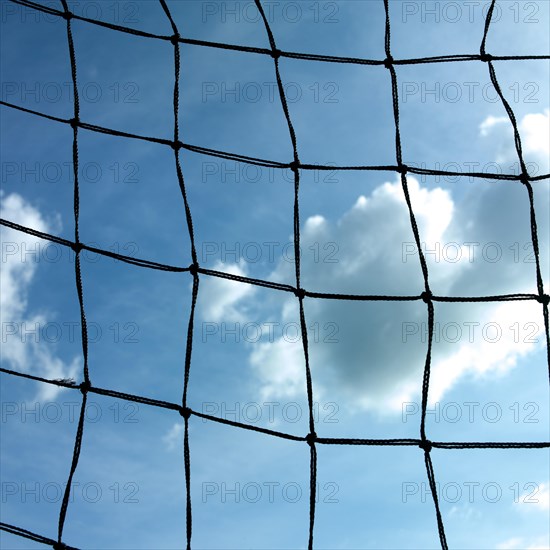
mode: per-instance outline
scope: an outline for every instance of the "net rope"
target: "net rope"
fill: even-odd
[[[532,183],[550,178],[550,174],[530,175],[523,157],[522,144],[515,114],[503,93],[496,75],[493,61],[550,59],[550,55],[494,56],[486,52],[486,43],[496,2],[492,0],[487,12],[479,54],[393,59],[391,52],[391,20],[388,0],[383,0],[385,13],[385,59],[381,60],[290,52],[279,49],[260,0],[255,0],[270,44],[270,49],[184,38],[180,34],[166,0],[158,0],[172,30],[172,35],[159,35],[77,15],[70,11],[66,0],[61,0],[63,11],[28,0],[8,0],[12,3],[65,19],[74,97],[72,118],[65,119],[3,101],[2,106],[71,126],[73,130],[74,214],[75,227],[74,240],[69,240],[0,218],[2,226],[70,248],[75,252],[75,281],[80,312],[83,365],[83,383],[77,384],[71,379],[49,379],[0,367],[0,373],[82,392],[82,399],[71,464],[59,514],[57,541],[2,521],[0,530],[62,550],[74,549],[62,540],[74,473],[78,466],[85,425],[85,412],[88,394],[95,394],[175,411],[184,418],[184,439],[183,444],[186,490],[186,548],[190,550],[192,537],[191,458],[189,440],[189,419],[193,416],[217,423],[292,441],[307,443],[310,449],[310,472],[308,550],[313,548],[316,497],[317,445],[417,446],[423,451],[427,477],[435,510],[439,540],[442,549],[447,550],[448,546],[438,498],[431,449],[531,449],[550,448],[550,442],[446,442],[429,440],[426,431],[426,417],[430,380],[435,317],[434,302],[475,302],[536,301],[541,304],[544,318],[548,375],[550,379],[549,295],[544,292]],[[179,154],[180,149],[196,153],[260,166],[292,170],[294,183],[294,250],[300,250],[300,174],[301,170],[393,171],[399,174],[422,271],[425,290],[419,295],[365,295],[311,292],[301,286],[300,255],[295,254],[295,286],[202,268],[197,259],[193,222]],[[419,438],[385,439],[339,438],[318,437],[315,431],[312,382],[304,304],[305,298],[362,301],[422,301],[426,304],[428,321],[427,349],[422,380],[422,402]],[[195,316],[200,276],[215,277],[291,293],[298,299],[308,405],[309,433],[303,437],[210,415],[191,409],[187,403]],[[182,400],[180,404],[94,386],[90,379],[88,364],[88,339],[80,258],[83,250],[119,260],[130,265],[168,272],[189,272],[193,279],[191,305],[187,333]],[[537,293],[521,293],[486,296],[436,296],[430,290],[428,266],[421,246],[420,235],[409,193],[407,174],[436,176],[462,176],[520,183],[525,186],[529,200],[531,237],[535,259]],[[176,266],[128,256],[88,245],[80,241],[79,228],[80,203],[78,137],[82,130],[156,143],[173,148],[177,178],[183,201],[191,248],[192,265]],[[400,129],[398,81],[395,66],[417,64],[477,61],[487,63],[490,79],[513,127],[515,147],[521,171],[520,175],[436,170],[408,166],[403,162]],[[395,131],[396,165],[335,166],[301,163],[298,153],[298,145],[279,68],[280,58],[333,63],[384,66],[390,73]],[[279,96],[293,150],[293,161],[285,163],[202,147],[181,141],[179,126],[180,66],[180,44],[185,44],[272,56]],[[134,134],[87,123],[80,119],[76,56],[71,23],[73,19],[144,38],[168,41],[173,45],[174,65],[173,111],[174,119],[173,139]]]

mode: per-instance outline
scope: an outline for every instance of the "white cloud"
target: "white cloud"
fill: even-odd
[[[63,360],[55,355],[51,346],[33,338],[23,338],[20,332],[22,327],[44,327],[51,313],[29,311],[27,296],[38,267],[36,260],[30,255],[22,256],[21,250],[34,250],[42,245],[43,241],[30,235],[2,226],[2,276],[0,284],[0,315],[3,331],[8,325],[18,333],[3,337],[2,358],[12,369],[51,379],[74,378],[79,370],[80,358],[74,358],[70,364],[66,364]],[[0,195],[2,202],[0,209],[0,216],[13,222],[47,233],[50,227],[39,211],[18,194],[13,193],[6,196]],[[53,400],[62,389],[52,385],[40,384],[39,399]]]
[[[503,116],[497,117],[490,115],[481,123],[479,127],[481,136],[485,137],[489,135],[491,131],[494,127],[502,124],[509,123],[509,120],[507,116]]]
[[[529,511],[533,509],[539,511],[548,512],[550,509],[550,494],[549,485],[546,483],[541,483],[536,486],[536,492],[528,491],[519,496],[518,502],[521,506],[522,510]]]
[[[168,450],[173,450],[181,447],[183,445],[184,423],[175,423],[172,427],[162,438],[162,440]]]
[[[250,298],[255,293],[256,289],[254,286],[216,277],[206,277],[201,280],[201,288],[199,294],[199,302],[200,314],[206,321],[213,322],[227,321],[232,322],[243,322],[247,317],[247,313],[246,308],[243,304],[246,298]],[[246,266],[244,263],[238,264],[225,264],[218,261],[212,269],[239,276],[246,276]]]
[[[548,484],[541,484],[539,487],[539,492],[537,496],[538,502],[536,506],[546,511],[550,510],[550,492]]]
[[[524,158],[526,162],[535,162],[538,166],[538,174],[547,173],[549,168],[550,146],[550,110],[546,109],[541,113],[531,113],[524,116],[518,123],[518,128],[522,143]],[[498,153],[496,161],[503,163],[509,160],[513,163],[518,160],[516,151],[513,145],[513,128],[507,116],[496,117],[488,116],[480,125],[480,136],[489,137],[495,143]]]
[[[305,299],[307,324],[317,323],[320,328],[331,322],[338,327],[338,342],[330,344],[310,336],[310,357],[316,396],[321,392],[352,406],[380,410],[401,410],[402,402],[419,397],[427,343],[421,332],[426,331],[426,306],[419,302],[350,302],[338,300]],[[520,262],[492,263],[481,258],[471,263],[465,243],[500,243],[504,250],[513,242],[527,243],[531,241],[527,195],[522,185],[512,182],[486,184],[463,196],[459,204],[448,189],[423,188],[414,177],[408,177],[411,200],[426,251],[453,241],[459,243],[462,254],[457,262],[428,260],[431,287],[436,294],[463,296],[536,291],[534,264]],[[352,207],[336,222],[317,214],[305,221],[301,237],[304,251],[313,243],[338,242],[338,264],[315,264],[310,256],[304,255],[302,262],[302,285],[309,290],[355,294],[420,294],[424,287],[418,259],[414,254],[403,262],[404,243],[415,244],[400,180],[381,184],[367,196],[360,196]],[[436,304],[436,321],[461,327],[462,337],[458,343],[442,338],[433,354],[430,401],[437,401],[463,376],[482,377],[505,375],[523,357],[542,346],[544,329],[540,305],[532,301],[476,304]],[[292,397],[305,390],[302,345],[292,345],[281,338],[273,342],[256,344],[249,358],[263,397]],[[526,116],[520,122],[525,135],[524,151],[538,156],[547,152],[548,142],[540,141],[545,115]],[[540,199],[549,193],[548,182],[536,182],[537,217],[542,258],[548,246],[548,209]],[[293,283],[293,266],[282,261],[271,278]],[[519,337],[509,327],[515,323],[520,327],[535,322],[533,342]],[[482,136],[504,121],[491,116],[481,126]],[[291,309],[297,300],[292,295],[285,302],[280,315]],[[404,324],[418,331],[404,339]],[[470,329],[475,341],[470,342]]]
[[[533,156],[537,156],[544,162],[547,169],[550,152],[550,110],[546,109],[543,113],[534,113],[526,115],[520,122],[519,129],[523,145],[527,154]]]
[[[296,398],[304,395],[305,387],[305,369],[303,355],[303,348],[301,342],[291,343],[281,338],[272,343],[266,342],[256,345],[250,355],[249,360],[255,373],[263,382],[261,393],[262,399],[267,400],[274,398]]]
[[[435,362],[430,384],[430,401],[439,401],[442,397],[459,379],[468,374],[478,378],[502,375],[515,366],[520,358],[525,356],[537,347],[534,340],[540,342],[543,329],[542,322],[532,326],[536,333],[536,337],[528,338],[521,332],[522,328],[539,318],[540,307],[538,303],[528,302],[519,302],[513,308],[506,304],[473,308],[475,320],[470,319],[466,321],[480,323],[475,326],[471,325],[475,346],[465,343],[456,350]],[[519,329],[515,332],[509,328],[514,325]],[[469,326],[462,326],[462,330],[465,334]],[[454,329],[446,329],[453,334],[449,337],[454,338]]]

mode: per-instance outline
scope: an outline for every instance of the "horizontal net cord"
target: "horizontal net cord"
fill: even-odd
[[[58,244],[67,248],[71,248],[76,253],[77,250],[85,250],[129,264],[152,269],[157,270],[173,272],[188,272],[190,267],[181,267],[128,256],[112,252],[112,251],[88,245],[82,242],[77,243],[48,233],[43,232],[0,218],[0,225]]]
[[[102,134],[151,142],[175,148],[179,148],[203,155],[264,167],[278,169],[291,169],[295,166],[301,170],[316,171],[384,171],[402,173],[410,173],[418,175],[433,176],[467,177],[479,179],[517,182],[525,179],[525,175],[487,172],[467,172],[431,169],[412,166],[405,163],[401,165],[327,165],[312,163],[298,163],[290,162],[286,163],[207,148],[178,141],[176,144],[170,139],[139,135],[80,121],[76,125],[80,128]],[[19,111],[57,122],[72,125],[76,122],[72,119],[67,119],[47,114],[43,112],[26,108],[13,103],[0,100],[0,105]],[[534,182],[550,179],[550,172],[539,175],[528,175],[526,180]]]
[[[281,50],[277,50],[278,55],[285,58],[332,63],[363,65],[382,66],[386,64],[386,60],[304,53]],[[273,55],[271,48],[265,48],[178,37],[178,42],[191,45],[271,56]],[[71,18],[108,29],[140,37],[168,41],[172,41],[172,35],[162,35],[89,18],[72,13]],[[478,54],[458,54],[454,55],[447,55],[415,58],[393,59],[392,64],[397,65],[408,65],[483,60],[482,55]],[[44,6],[29,0],[9,0],[10,2],[58,17],[64,17],[64,12],[50,7]],[[503,55],[494,55],[490,57],[495,61],[528,60],[541,60],[550,59],[550,55],[521,55],[517,56]]]
[[[51,538],[40,535],[33,532],[4,522],[0,522],[0,530],[37,542],[51,546],[56,550],[78,550],[78,548],[61,543],[61,544]]]
[[[159,144],[168,146],[175,149],[184,149],[210,156],[233,160],[266,167],[281,168],[288,168],[289,164],[282,163],[215,150],[180,142],[175,142],[165,138],[160,138],[135,134],[91,124],[80,121],[75,124],[80,128],[98,133],[119,137],[135,139]],[[75,121],[71,119],[65,119],[22,107],[15,104],[0,100],[1,105],[20,111],[54,121],[70,125],[74,125]]]
[[[323,438],[319,437],[316,441],[320,444],[339,445],[380,446],[416,446],[422,448],[435,448],[448,450],[489,449],[521,449],[550,448],[550,442],[543,441],[539,442],[444,442],[411,438],[397,439],[367,439],[345,438]]]
[[[209,269],[194,265],[186,267],[167,264],[125,256],[80,242],[78,246],[80,249],[103,255],[128,264],[151,269],[170,272],[189,272],[195,267],[198,273],[205,275],[295,294],[299,292],[296,287],[281,283],[238,275],[222,271]],[[515,293],[509,294],[486,296],[448,296],[432,295],[431,300],[439,302],[492,302],[533,300],[543,303],[549,300],[548,295],[540,295],[533,293]],[[416,301],[423,300],[423,295],[382,295],[325,293],[310,291],[300,288],[306,298],[357,301]],[[0,225],[21,232],[73,249],[77,248],[77,244],[72,241],[44,232],[40,231],[0,218]]]
[[[213,422],[265,434],[292,441],[307,442],[307,436],[300,436],[236,421],[230,420],[200,412],[188,407],[184,410],[179,404],[124,392],[97,387],[92,385],[87,388],[87,392],[122,400],[175,411],[182,415],[187,414]],[[535,448],[550,448],[550,441],[512,442],[459,442],[431,441],[427,440],[431,447],[449,450],[462,449],[478,449],[487,448],[491,449],[522,448],[528,449]],[[366,446],[423,446],[423,440],[419,438],[331,438],[317,436],[315,442],[321,444],[328,444]],[[64,379],[53,380],[8,369],[0,368],[1,373],[69,389],[80,390],[80,386],[73,381]]]

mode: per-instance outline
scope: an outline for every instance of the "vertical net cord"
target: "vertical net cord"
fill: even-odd
[[[187,550],[191,549],[192,527],[191,475],[189,439],[189,420],[191,412],[187,405],[188,386],[191,363],[195,313],[199,287],[199,266],[197,257],[193,223],[186,190],[183,174],[179,157],[179,150],[183,145],[179,139],[179,110],[180,68],[180,35],[176,24],[165,0],[159,0],[160,4],[170,23],[173,33],[170,40],[174,50],[174,69],[175,73],[173,99],[174,129],[174,140],[173,145],[178,182],[184,203],[187,224],[191,247],[192,263],[189,270],[193,277],[192,296],[187,336],[185,362],[184,383],[180,414],[184,417],[184,462],[186,485],[186,544]]]
[[[268,37],[274,64],[280,102],[284,113],[293,149],[293,161],[290,166],[294,176],[294,203],[293,222],[296,290],[295,294],[299,301],[299,310],[301,333],[305,365],[309,423],[309,433],[306,440],[310,448],[310,489],[308,549],[312,550],[315,516],[317,473],[317,452],[315,442],[317,438],[313,410],[313,395],[311,371],[310,367],[308,338],[304,307],[305,290],[301,286],[300,231],[300,220],[299,197],[300,175],[299,169],[300,163],[297,146],[297,140],[294,128],[292,123],[279,67],[279,59],[282,53],[277,48],[272,31],[260,0],[254,0],[263,21]]]
[[[81,334],[83,361],[83,374],[84,380],[80,387],[82,394],[82,401],[75,440],[71,465],[67,483],[65,489],[59,514],[57,548],[64,548],[65,546],[62,540],[67,510],[70,497],[72,482],[79,460],[83,435],[88,391],[91,386],[88,368],[88,341],[87,326],[84,305],[80,255],[82,248],[80,241],[79,221],[80,209],[78,137],[79,113],[79,95],[77,85],[77,71],[75,50],[71,24],[72,15],[65,0],[61,0],[63,6],[66,23],[67,36],[71,68],[71,73],[74,96],[73,102],[74,108],[74,116],[70,123],[73,130],[73,144],[72,148],[73,156],[74,188],[74,209],[75,239],[72,247],[75,253],[75,278],[79,304],[81,323]]]
[[[534,200],[533,189],[529,178],[529,174],[523,156],[522,144],[517,122],[514,112],[504,95],[498,81],[492,60],[492,56],[486,53],[486,43],[496,2],[496,0],[492,0],[491,4],[486,16],[484,32],[480,49],[481,60],[487,62],[491,81],[504,107],[513,128],[515,147],[521,169],[521,181],[527,189],[529,199],[531,236],[536,266],[536,276],[538,296],[537,300],[542,304],[545,328],[546,344],[546,350],[549,380],[550,382],[550,344],[549,315],[548,306],[549,302],[548,295],[545,295],[540,263],[540,254]]]
[[[420,425],[421,447],[424,451],[424,460],[432,497],[435,507],[440,543],[443,550],[448,549],[444,527],[440,509],[431,455],[432,443],[427,439],[425,427],[431,368],[431,358],[434,329],[434,308],[431,291],[429,286],[428,271],[426,260],[422,250],[419,232],[410,197],[406,174],[407,170],[402,160],[402,148],[400,132],[399,109],[399,100],[397,78],[391,53],[391,26],[388,0],[384,0],[385,16],[385,50],[386,58],[384,65],[389,70],[391,77],[393,111],[395,124],[395,137],[396,159],[401,182],[409,213],[411,226],[419,256],[420,264],[423,276],[425,289],[421,295],[428,308],[428,344],[423,376],[422,393],[421,421]]]

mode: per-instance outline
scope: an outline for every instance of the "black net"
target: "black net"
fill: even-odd
[[[0,105],[71,126],[73,130],[74,207],[75,235],[71,241],[2,219],[1,225],[73,249],[75,253],[75,279],[80,309],[82,333],[83,381],[79,386],[73,380],[61,379],[52,380],[3,368],[2,373],[80,391],[82,400],[71,465],[59,515],[57,541],[10,524],[0,523],[1,530],[60,549],[73,548],[62,542],[73,477],[78,465],[85,425],[85,412],[88,395],[93,393],[175,411],[184,418],[184,456],[186,487],[186,545],[190,549],[192,538],[191,466],[189,438],[189,420],[191,416],[306,444],[310,447],[310,474],[308,548],[313,549],[317,474],[317,445],[417,446],[422,450],[435,511],[440,544],[444,550],[448,547],[438,499],[435,477],[430,451],[434,449],[523,449],[550,448],[550,442],[446,442],[430,440],[426,432],[426,421],[434,328],[434,302],[471,302],[536,301],[541,304],[544,318],[548,367],[550,376],[549,294],[545,294],[541,272],[538,237],[532,183],[549,178],[550,174],[530,175],[523,156],[521,138],[516,117],[499,84],[493,61],[550,59],[550,55],[494,56],[486,52],[486,41],[491,25],[496,0],[492,0],[486,18],[479,54],[393,59],[391,51],[391,24],[388,0],[384,0],[385,16],[385,59],[381,60],[298,53],[279,49],[260,0],[255,0],[269,40],[270,49],[182,38],[165,0],[158,0],[172,28],[172,35],[158,35],[76,15],[69,10],[66,0],[62,0],[63,11],[25,0],[9,0],[13,3],[65,19],[74,95],[74,113],[71,119],[60,118],[3,101]],[[300,173],[304,170],[323,170],[392,171],[399,174],[423,274],[424,290],[420,295],[361,295],[311,292],[301,286],[299,253],[295,255],[295,286],[226,273],[201,267],[197,258],[191,209],[188,201],[179,153],[180,149],[219,158],[233,160],[259,166],[291,170],[294,178],[294,250],[300,250]],[[422,301],[426,304],[428,321],[428,344],[423,374],[420,437],[407,439],[369,439],[325,438],[316,436],[313,406],[313,396],[304,305],[305,298],[314,299],[368,301]],[[187,406],[188,386],[191,364],[195,312],[201,276],[222,278],[294,294],[298,301],[309,410],[309,433],[302,437],[209,415]],[[80,261],[80,253],[85,249],[135,266],[170,272],[188,272],[193,279],[191,309],[188,325],[182,403],[174,403],[97,387],[90,380],[88,365],[88,339]],[[407,173],[438,176],[445,175],[514,181],[524,186],[529,197],[531,236],[536,265],[537,294],[522,293],[488,296],[438,296],[431,293],[428,269],[410,196]],[[191,247],[192,264],[187,267],[169,265],[119,254],[85,244],[79,239],[79,161],[78,140],[80,131],[88,131],[157,143],[173,148],[178,182],[183,199]],[[459,172],[426,169],[403,164],[400,130],[398,83],[395,66],[432,63],[486,62],[492,83],[513,127],[516,152],[521,174]],[[180,79],[180,43],[272,56],[280,102],[284,113],[293,150],[293,160],[284,163],[191,145],[180,140],[178,121]],[[301,163],[298,145],[279,68],[279,58],[299,59],[305,61],[385,66],[391,78],[395,137],[396,165],[335,166]],[[133,134],[87,123],[80,119],[77,79],[77,61],[71,23],[73,19],[149,39],[172,42],[174,55],[174,82],[173,101],[174,131],[172,139]]]

